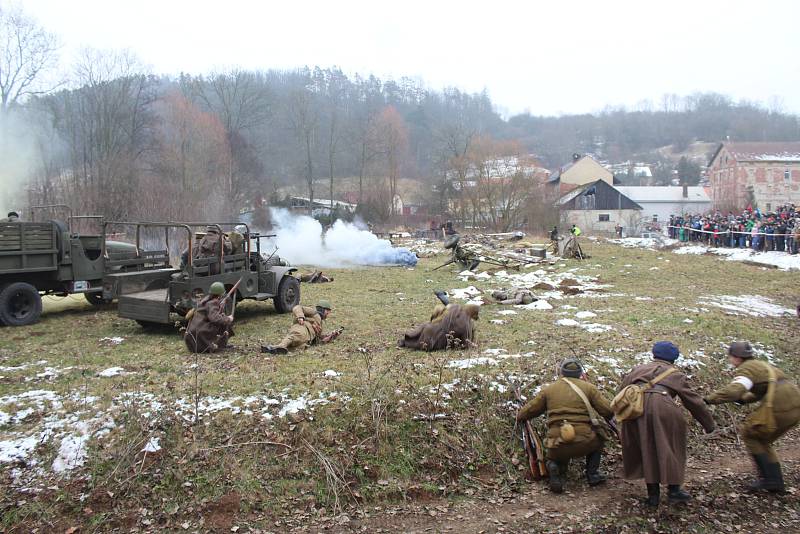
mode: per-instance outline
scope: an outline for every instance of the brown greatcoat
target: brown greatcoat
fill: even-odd
[[[557,381],[545,386],[536,397],[527,403],[517,414],[517,421],[524,421],[538,416],[546,412],[548,429],[545,443],[548,459],[562,461],[576,457],[585,456],[603,447],[604,441],[593,429],[590,423],[590,416],[583,401],[573,389],[565,382],[568,381],[580,388],[599,415],[607,419],[613,415],[609,402],[593,384],[580,379],[563,377]],[[565,422],[571,423],[576,434],[572,441],[565,443],[560,439],[561,425]]]
[[[403,338],[398,341],[398,346],[420,350],[431,351],[451,348],[468,347],[474,343],[476,335],[474,321],[478,320],[479,307],[475,305],[467,305],[451,304],[446,307],[438,304],[431,317],[431,321],[417,325],[405,333]]]
[[[232,321],[220,308],[219,298],[209,294],[197,306],[186,328],[184,339],[189,350],[198,353],[206,353],[215,352],[225,347],[229,337],[233,336]]]
[[[707,432],[713,431],[715,425],[711,414],[705,405],[701,396],[691,389],[685,374],[679,370],[667,376],[644,394],[644,414],[637,419],[623,422],[621,430],[624,476],[627,480],[644,478],[647,484],[655,483],[678,485],[684,483],[686,456],[687,425],[683,412],[673,399],[678,396],[682,403]],[[674,365],[662,360],[653,361],[636,367],[624,378],[622,387],[651,380]]]

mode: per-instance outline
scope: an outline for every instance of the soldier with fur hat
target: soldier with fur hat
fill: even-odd
[[[605,482],[605,477],[599,470],[604,443],[608,436],[599,428],[598,421],[593,421],[598,414],[609,420],[613,415],[609,402],[593,384],[581,379],[583,372],[580,362],[574,359],[566,359],[560,366],[561,379],[543,387],[539,394],[520,409],[516,417],[517,421],[524,421],[546,413],[548,430],[544,444],[547,449],[547,465],[550,476],[550,489],[557,494],[563,492],[564,480],[571,458],[585,457],[585,470],[587,481],[591,487]]]
[[[743,440],[755,463],[759,478],[748,486],[751,491],[766,490],[772,492],[782,493],[786,490],[780,464],[772,444],[800,422],[800,389],[786,377],[784,373],[767,362],[753,358],[752,348],[748,342],[733,342],[728,349],[728,360],[735,369],[733,382],[705,397],[706,404],[716,404],[735,402],[739,404],[761,402],[760,406],[748,416],[740,430]]]
[[[332,309],[330,302],[326,300],[320,300],[315,307],[297,305],[292,310],[294,321],[287,335],[276,345],[264,345],[260,348],[262,353],[279,354],[287,354],[290,349],[303,348],[316,343],[327,343],[333,341],[342,331],[336,330],[326,335],[322,334],[322,321],[330,316]]]

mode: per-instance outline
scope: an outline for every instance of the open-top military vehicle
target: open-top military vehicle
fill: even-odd
[[[50,294],[64,296],[81,292],[92,305],[99,305],[109,301],[103,294],[102,280],[107,271],[107,257],[126,259],[133,257],[136,251],[133,245],[116,241],[106,241],[105,235],[93,234],[78,234],[76,228],[81,222],[100,222],[104,217],[96,215],[72,215],[71,209],[66,204],[31,207],[32,221],[0,222],[0,324],[11,326],[29,325],[37,321],[42,311],[41,296]],[[67,212],[66,223],[59,220],[36,222],[33,216],[43,210],[58,210]]]
[[[285,265],[273,254],[268,256],[261,251],[261,240],[267,237],[250,231],[247,225],[239,222],[233,223],[130,223],[106,222],[106,226],[124,224],[134,225],[136,229],[136,249],[141,249],[141,235],[143,229],[164,228],[167,251],[151,251],[144,254],[155,254],[168,253],[170,230],[185,232],[187,251],[182,269],[166,270],[154,277],[154,272],[109,274],[104,281],[104,295],[119,294],[118,313],[120,317],[136,320],[143,326],[171,323],[170,314],[175,313],[183,316],[207,294],[212,283],[220,281],[229,290],[241,279],[231,305],[243,299],[262,301],[272,298],[275,310],[282,314],[289,311],[300,302],[300,287],[298,279],[292,275],[297,268]],[[215,228],[221,237],[225,228],[241,226],[243,239],[238,249],[226,254],[224,246],[219,246],[215,256],[195,257],[194,240],[202,237],[202,233],[195,233],[192,228],[201,227]]]

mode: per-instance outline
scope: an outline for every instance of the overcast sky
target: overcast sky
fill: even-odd
[[[800,4],[797,0],[746,2],[664,0],[613,1],[461,1],[311,0],[302,1],[110,0],[24,0],[22,7],[62,40],[65,70],[80,47],[129,48],[157,73],[202,73],[234,67],[253,69],[338,66],[348,73],[374,74],[382,78],[407,76],[421,80],[432,90],[451,85],[470,92],[486,89],[503,115],[529,110],[533,114],[557,114],[598,111],[611,104],[636,108],[643,99],[657,103],[664,93],[688,94],[699,91],[714,91],[800,113]]]

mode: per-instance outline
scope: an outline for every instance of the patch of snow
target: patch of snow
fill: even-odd
[[[469,287],[458,289],[454,289],[449,292],[450,297],[452,298],[464,300],[469,300],[476,296],[481,295],[481,291],[473,286],[467,286]]]
[[[335,378],[341,376],[341,373],[336,372],[335,370],[330,369],[323,372],[323,376],[326,378],[330,378],[328,379]]]
[[[507,352],[506,349],[498,348],[489,348],[483,351],[484,354],[496,355]]]
[[[553,306],[543,299],[540,299],[535,301],[528,304],[520,305],[515,305],[515,308],[531,310],[549,310],[553,309]]]
[[[491,322],[489,323],[500,325],[502,325],[506,323],[507,322],[501,319],[493,319],[489,321]]]
[[[561,326],[577,326],[580,324],[577,320],[566,318],[561,319],[557,320],[555,324]]]
[[[575,314],[576,317],[580,319],[584,319],[596,317],[597,315],[596,313],[589,311],[580,311]]]
[[[158,437],[151,437],[145,445],[140,452],[153,453],[157,452],[161,450],[160,441]]]
[[[689,324],[693,324],[694,321],[691,319],[687,318],[683,320],[683,323]]]
[[[766,297],[755,295],[741,295],[737,296],[729,295],[721,295],[717,296],[703,296],[699,298],[700,305],[708,305],[720,308],[733,315],[747,315],[755,317],[781,317],[787,315],[794,315],[795,311],[775,303],[770,299]]]
[[[11,372],[20,371],[26,369],[30,367],[44,365],[49,362],[46,360],[40,360],[40,361],[23,364],[16,366],[0,366],[0,372]]]
[[[500,310],[502,311],[498,311],[497,314],[502,315],[514,315],[518,314],[518,312],[511,310]]]
[[[612,326],[596,323],[582,323],[578,326],[583,329],[591,333],[599,333],[608,331],[613,330]]]
[[[750,249],[708,247],[697,245],[690,245],[677,248],[672,251],[676,254],[691,255],[713,254],[722,257],[727,261],[746,261],[758,264],[776,267],[781,270],[788,271],[800,270],[800,256],[796,255],[792,255],[785,252],[773,251],[757,252]]]
[[[104,337],[99,340],[100,342],[104,342],[113,345],[117,345],[121,344],[124,340],[124,338],[115,336],[113,337]]]
[[[471,358],[458,360],[454,360],[450,361],[447,365],[448,368],[462,369],[466,369],[474,367],[480,365],[497,365],[498,363],[497,359],[486,357],[478,357],[476,358]]]
[[[112,377],[117,376],[125,372],[124,368],[120,367],[112,367],[104,370],[98,373],[98,376],[103,377]]]
[[[52,465],[52,470],[56,473],[63,473],[66,471],[74,469],[83,465],[86,459],[88,453],[86,447],[89,436],[85,428],[83,433],[68,435],[62,438],[58,453]]]

